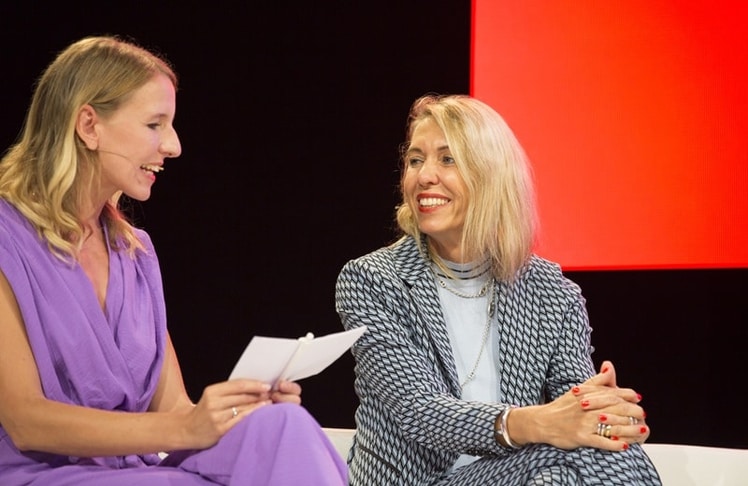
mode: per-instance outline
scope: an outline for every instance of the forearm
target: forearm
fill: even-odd
[[[70,456],[89,457],[140,454],[191,448],[186,431],[186,416],[188,410],[175,410],[171,412],[149,412],[141,413],[106,411],[65,404],[44,399],[28,404],[27,411],[17,417],[18,427],[5,426],[14,443],[20,451],[40,451]]]

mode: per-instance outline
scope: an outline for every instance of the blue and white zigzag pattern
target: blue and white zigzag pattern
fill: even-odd
[[[510,404],[531,405],[554,399],[593,374],[588,317],[579,287],[564,277],[558,266],[534,256],[514,286],[499,285],[500,372],[504,403],[480,403],[460,400],[460,388],[438,295],[428,261],[421,256],[413,239],[405,238],[394,244],[347,263],[341,271],[336,286],[336,308],[346,329],[366,325],[369,329],[352,348],[356,361],[355,387],[360,403],[355,415],[357,431],[349,458],[351,486],[472,485],[661,485],[658,474],[640,446],[633,444],[628,451],[614,453],[588,448],[565,451],[541,443],[515,450],[500,447],[493,437],[495,416]],[[456,458],[463,453],[482,456],[480,460],[446,475]]]

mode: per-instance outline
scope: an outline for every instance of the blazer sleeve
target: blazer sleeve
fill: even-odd
[[[564,276],[557,265],[535,257],[519,280],[502,296],[499,315],[501,332],[501,361],[507,371],[502,374],[502,390],[507,396],[507,400],[522,406],[552,401],[594,374],[594,368],[591,357],[593,351],[589,321],[584,298],[578,285]]]

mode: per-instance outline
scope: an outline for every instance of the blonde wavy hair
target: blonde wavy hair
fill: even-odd
[[[88,103],[103,117],[110,115],[135,91],[159,73],[164,73],[177,88],[177,76],[166,60],[133,43],[111,36],[82,38],[63,50],[46,69],[37,82],[22,130],[17,142],[10,147],[0,162],[0,196],[15,206],[32,224],[59,258],[74,260],[84,232],[80,216],[83,198],[95,184],[99,174],[98,155],[89,150],[76,134],[75,125],[79,110]],[[132,256],[144,248],[127,219],[119,209],[119,192],[105,206],[101,220],[108,230],[110,246],[125,250]]]
[[[427,119],[433,120],[443,132],[457,168],[467,188],[468,202],[461,244],[465,255],[469,259],[490,258],[493,275],[500,281],[511,282],[532,255],[538,223],[531,167],[523,149],[504,119],[488,105],[468,95],[426,95],[416,100],[411,107],[408,119],[406,140],[401,147],[401,156],[407,151],[414,131],[418,124]],[[444,266],[436,252],[431,251],[427,236],[421,234],[416,217],[404,197],[396,210],[396,222],[403,233],[414,237],[423,251],[439,265]],[[401,194],[406,161],[402,159]]]

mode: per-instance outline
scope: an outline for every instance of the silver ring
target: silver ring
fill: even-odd
[[[231,409],[232,413],[232,418],[236,418],[238,414],[238,411],[236,407],[232,407]]]
[[[612,437],[611,436],[611,432],[612,426],[608,424],[600,423],[598,423],[596,434],[603,437],[608,438]]]
[[[638,419],[631,416],[629,416],[629,420],[631,425],[635,425],[639,423],[639,421]]]

